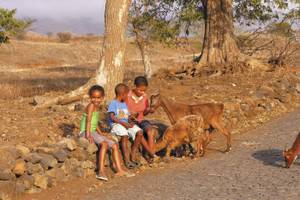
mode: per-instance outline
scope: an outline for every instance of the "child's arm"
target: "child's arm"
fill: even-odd
[[[97,126],[97,130],[96,128],[98,134],[106,137],[112,140],[115,140],[111,135],[105,132],[103,132],[101,131],[99,126]]]
[[[112,121],[115,123],[121,124],[123,126],[128,129],[128,128],[132,128],[133,126],[131,124],[124,122],[120,120],[116,117],[115,118],[115,114],[112,112],[110,113],[109,114],[109,115]]]
[[[85,135],[87,139],[88,139],[90,143],[93,143],[93,139],[90,131],[92,116],[94,108],[93,104],[89,104],[87,108],[87,112],[86,125],[86,131]]]
[[[146,105],[146,109],[144,111],[144,116],[148,115],[148,114],[156,112],[155,111],[155,109],[151,108],[149,104],[149,100],[147,98]]]

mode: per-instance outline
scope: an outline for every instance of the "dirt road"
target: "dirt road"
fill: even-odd
[[[202,199],[219,200],[228,199],[232,200],[249,199],[272,199],[285,200],[300,199],[300,165],[299,158],[291,169],[282,168],[284,163],[280,153],[285,146],[290,146],[300,128],[300,110],[298,110],[255,130],[241,136],[235,137],[233,152],[227,154],[219,153],[212,154],[200,159],[192,161],[187,160],[174,166],[168,165],[159,170],[155,170],[146,172],[133,178],[121,179],[112,182],[101,186],[97,191],[88,194],[82,199],[86,200],[99,199],[103,200],[108,199],[112,199],[133,200],[137,199],[144,200],[157,200],[162,199],[173,200],[184,199],[188,200],[193,199],[198,200]]]

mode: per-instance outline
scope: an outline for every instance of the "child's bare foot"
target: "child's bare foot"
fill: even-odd
[[[119,177],[123,176],[130,177],[132,177],[136,175],[133,173],[131,173],[123,170],[118,172],[114,175]]]

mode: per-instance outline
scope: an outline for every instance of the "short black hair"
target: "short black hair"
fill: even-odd
[[[115,88],[115,92],[116,96],[120,95],[121,93],[125,91],[125,92],[129,89],[127,85],[123,83],[119,83],[121,84],[117,84]]]
[[[105,92],[103,87],[99,85],[95,85],[91,87],[88,92],[89,96],[93,96],[92,95],[94,91],[98,91],[102,93],[103,96],[105,96]]]
[[[136,77],[134,81],[134,85],[137,87],[141,86],[145,86],[148,87],[148,82],[146,77],[142,76],[137,76],[139,77]]]

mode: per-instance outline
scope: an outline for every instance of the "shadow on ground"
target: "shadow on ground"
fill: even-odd
[[[264,150],[257,151],[253,154],[251,155],[256,159],[262,161],[264,165],[269,165],[275,167],[283,168],[284,166],[284,159],[282,156],[282,150],[276,149],[268,149]]]

